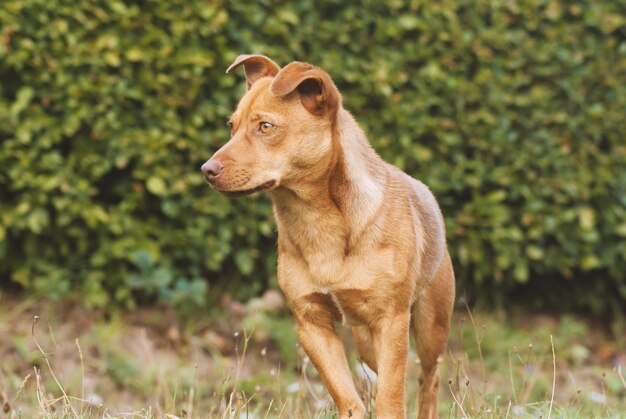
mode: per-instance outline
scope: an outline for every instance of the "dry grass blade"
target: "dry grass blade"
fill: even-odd
[[[19,386],[17,391],[11,402],[10,408],[11,408],[16,405],[19,399],[22,392],[31,376],[31,373],[30,373],[26,375],[26,376],[22,381]]]
[[[78,418],[79,416],[72,405],[71,401],[55,374],[52,368],[47,355],[38,342],[35,333],[35,327],[40,318],[38,316],[34,316],[31,329],[31,334],[36,345],[38,349],[44,358],[49,371],[55,382],[62,393],[63,397],[62,398],[66,407],[69,408],[74,417]],[[37,374],[38,382],[39,384],[39,374]]]
[[[550,340],[552,352],[553,371],[552,390],[551,397],[548,414],[548,419],[552,418],[551,417],[552,410],[554,401],[555,390],[556,384],[556,359],[554,345],[553,341],[553,337],[554,336],[550,335]]]
[[[309,361],[308,357],[305,357],[302,368],[302,372],[301,373],[302,379],[309,393],[313,398],[315,402],[319,402],[323,401],[315,392],[309,380],[306,372],[307,366],[308,366],[310,361]]]
[[[194,372],[192,382],[188,399],[187,413],[189,418],[192,418],[193,416],[194,399],[195,393],[195,384],[197,373],[198,366],[194,364]]]
[[[511,351],[509,350],[508,362],[509,374],[509,379],[511,384],[511,388],[513,396],[513,398],[517,404],[518,402],[518,398],[515,386],[513,374],[513,368],[511,358]]]
[[[505,415],[505,419],[508,419],[510,411],[511,411],[512,403],[510,399],[507,407],[507,410]]]
[[[465,306],[471,321],[475,336],[481,367],[482,378],[483,386],[483,392],[487,391],[486,390],[486,381],[487,383],[486,376],[485,365],[482,351],[481,342],[474,318],[470,309],[466,301],[464,301]]]
[[[228,411],[233,411],[233,402],[236,395],[245,358],[249,342],[254,332],[252,329],[249,335],[244,328],[244,344],[241,355],[239,357],[239,350],[238,345],[236,346],[237,362],[237,368],[235,373],[235,377],[233,383],[233,388],[230,394],[228,403],[227,408]],[[234,337],[239,338],[239,332],[236,332]]]
[[[264,418],[267,419],[268,416],[271,410],[271,409],[274,401],[273,399],[269,402],[267,410],[265,414]]]
[[[81,398],[80,396],[81,404],[81,414],[83,411],[84,404],[85,396],[84,398],[85,390],[85,377],[84,360],[82,350],[79,343],[78,338],[76,338],[75,341],[78,350],[81,368]]]
[[[626,389],[626,381],[623,375],[622,376],[621,365],[618,365],[617,368],[617,373],[618,377],[620,380],[625,389]]]
[[[469,419],[469,417],[464,410],[462,405],[457,398],[454,393],[454,391],[451,385],[449,385],[449,387],[450,393],[453,399],[456,406],[458,406],[461,412],[461,413],[464,418]]]
[[[37,367],[34,367],[35,376],[36,382],[36,390],[37,388],[36,395],[38,404],[44,417],[48,409],[44,392],[43,392],[41,384],[41,378]]]

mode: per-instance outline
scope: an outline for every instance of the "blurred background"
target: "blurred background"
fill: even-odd
[[[205,304],[207,292],[228,289],[245,300],[274,284],[276,234],[267,198],[230,200],[208,190],[198,168],[228,137],[227,121],[245,87],[241,75],[224,75],[225,68],[241,53],[264,53],[283,65],[296,59],[310,62],[327,69],[342,92],[346,106],[357,118],[381,156],[431,186],[443,208],[461,296],[503,304],[508,299],[524,299],[531,307],[582,308],[599,312],[623,309],[626,291],[626,7],[623,2],[504,1],[500,2],[372,2],[363,6],[346,2],[261,2],[246,5],[208,1],[82,2],[8,0],[1,6],[0,93],[0,271],[2,287],[59,297],[78,296],[90,306],[124,305],[155,299],[174,304]]]
[[[11,328],[9,320],[46,309],[58,314],[55,325],[83,319],[92,325],[151,309],[167,314],[165,333],[174,343],[199,335],[233,343],[232,330],[243,330],[242,323],[222,325],[218,334],[208,325],[221,319],[252,318],[250,306],[273,311],[273,321],[285,323],[285,334],[292,336],[291,321],[275,288],[276,230],[269,201],[265,195],[231,201],[208,188],[198,168],[229,138],[227,120],[246,88],[242,74],[227,75],[223,72],[239,53],[261,53],[284,65],[296,59],[326,68],[343,94],[344,106],[353,113],[381,157],[429,185],[446,216],[447,236],[457,278],[459,307],[465,311],[463,302],[509,319],[512,312],[550,314],[549,325],[567,316],[583,316],[594,321],[574,337],[579,340],[598,324],[607,330],[609,342],[623,335],[626,303],[626,2],[613,0],[591,1],[524,0],[506,1],[302,1],[295,3],[269,0],[250,3],[207,0],[4,0],[0,5],[0,298],[5,302],[4,333],[24,337],[25,353],[32,349],[29,316],[21,333]],[[11,374],[4,370],[5,400],[11,400],[21,383],[17,366]],[[11,346],[4,354],[14,354],[21,364],[28,357]],[[613,347],[605,360],[610,367],[621,352]],[[619,379],[614,386],[624,401]],[[83,314],[66,313],[69,306]]]

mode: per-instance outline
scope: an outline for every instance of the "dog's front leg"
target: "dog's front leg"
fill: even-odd
[[[342,342],[336,333],[330,316],[321,316],[322,318],[313,319],[296,316],[298,321],[298,336],[300,343],[319,373],[336,405],[339,412],[340,418],[363,418],[366,412],[365,407],[356,390],[349,367]]]
[[[377,362],[378,372],[376,406],[377,418],[405,418],[406,380],[407,361],[409,345],[410,314],[408,310],[397,314],[386,316],[378,321],[372,328],[373,338],[377,340]]]

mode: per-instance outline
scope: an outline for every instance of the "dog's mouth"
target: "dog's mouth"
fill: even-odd
[[[218,188],[214,188],[221,193],[227,196],[232,197],[239,197],[249,195],[258,192],[266,191],[272,189],[276,184],[276,180],[270,180],[260,185],[250,189],[238,190],[223,190]]]

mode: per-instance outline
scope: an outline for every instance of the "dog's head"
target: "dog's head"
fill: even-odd
[[[227,70],[228,74],[240,66],[244,67],[247,83],[247,91],[239,103],[229,122],[231,129],[231,139],[201,166],[205,177],[212,187],[229,196],[239,196],[289,185],[294,182],[311,181],[330,164],[334,123],[341,104],[341,97],[329,75],[321,69],[302,62],[293,62],[281,69],[273,60],[261,55],[240,55]]]

